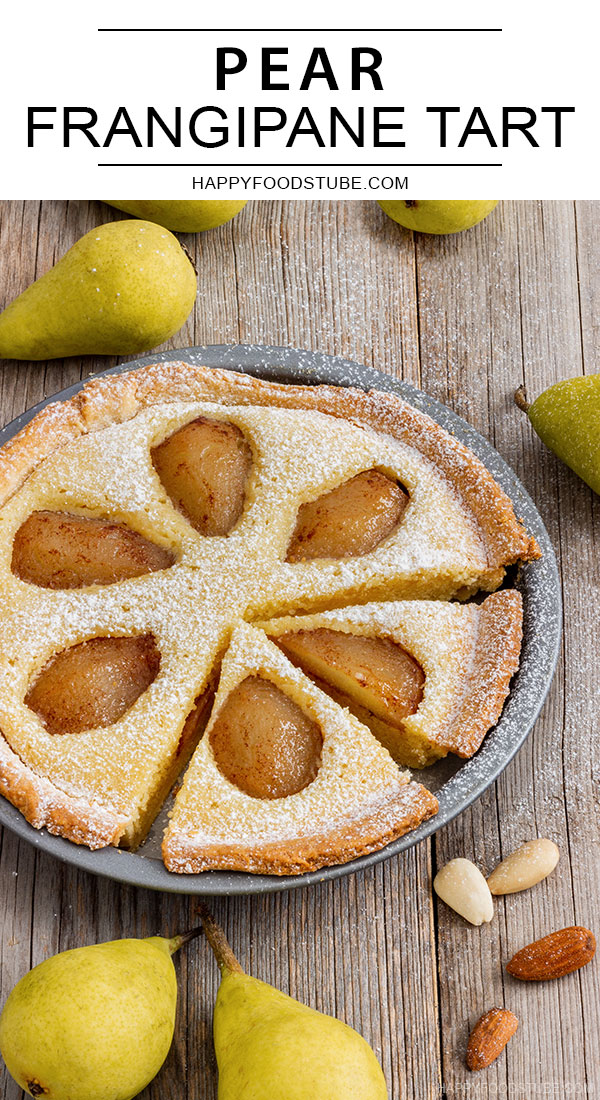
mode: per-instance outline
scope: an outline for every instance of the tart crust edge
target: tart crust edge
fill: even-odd
[[[44,407],[29,423],[0,449],[0,505],[16,491],[36,465],[64,444],[80,436],[129,419],[143,409],[162,402],[211,400],[223,405],[236,403],[298,408],[322,412],[367,426],[412,446],[446,477],[475,523],[485,548],[493,587],[500,583],[503,567],[516,562],[534,560],[540,556],[539,547],[515,515],[511,501],[482,462],[470,450],[431,419],[395,395],[374,389],[368,392],[349,387],[322,385],[294,385],[271,382],[235,371],[188,364],[175,359],[90,381],[73,398]]]
[[[65,838],[79,845],[85,845],[92,850],[118,844],[129,823],[128,818],[107,806],[103,806],[64,792],[48,779],[37,774],[14,752],[0,732],[0,793],[18,809],[31,826],[37,829],[45,828],[51,833]]]
[[[242,871],[275,875],[295,875],[329,866],[344,864],[359,857],[381,849],[437,813],[439,800],[419,783],[409,782],[402,787],[393,798],[374,812],[357,820],[340,825],[328,833],[310,837],[300,837],[259,844],[200,844],[188,835],[168,836],[163,842],[163,859],[168,871],[179,873],[198,873],[209,870]]]
[[[497,722],[509,695],[511,678],[519,668],[522,642],[523,603],[520,593],[515,590],[503,590],[487,596],[480,606],[471,668],[466,678],[460,712],[448,734],[449,750],[464,758],[469,758],[479,749],[487,733]]]

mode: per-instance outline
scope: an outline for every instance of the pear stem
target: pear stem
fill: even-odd
[[[198,910],[206,937],[222,972],[226,971],[243,973],[243,969],[234,955],[223,930],[214,919],[207,906],[201,903]]]
[[[197,278],[198,276],[198,271],[196,267],[194,259],[186,245],[182,241],[178,241],[182,250],[186,256],[192,267]]]
[[[525,388],[522,384],[515,392],[514,397],[514,401],[517,407],[523,412],[527,413],[530,407],[530,403],[527,400]]]
[[[171,938],[169,941],[169,946],[170,954],[173,954],[183,946],[203,933],[203,926],[199,926],[196,928]]]

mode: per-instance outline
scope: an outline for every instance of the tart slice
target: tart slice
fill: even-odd
[[[222,664],[220,682],[211,718],[179,792],[163,844],[163,857],[169,871],[196,872],[217,868],[285,875],[345,862],[380,848],[437,812],[437,799],[399,769],[390,756],[364,726],[311,682],[263,632],[245,623],[237,626]]]
[[[166,569],[160,578],[161,601],[156,598],[157,573],[88,589],[50,590],[12,579],[0,596],[0,792],[16,805],[31,824],[95,849],[110,844],[134,849],[141,843],[172,785],[195,748],[210,710],[212,671],[229,633],[227,621],[213,613],[192,632],[183,631],[181,620],[189,622],[197,609],[197,596],[184,570]]]
[[[422,768],[450,752],[468,758],[478,749],[487,731],[497,721],[509,690],[510,679],[518,667],[522,629],[522,601],[519,593],[510,589],[490,595],[480,604],[443,603],[431,601],[377,603],[309,616],[281,618],[261,625],[286,655],[332,697],[366,725],[400,764]]]

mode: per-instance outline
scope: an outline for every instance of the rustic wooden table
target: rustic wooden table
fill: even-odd
[[[340,1016],[363,1032],[382,1060],[392,1100],[600,1098],[599,963],[552,984],[517,983],[502,968],[515,949],[550,931],[576,922],[599,930],[598,712],[600,665],[597,655],[600,501],[545,449],[512,403],[513,390],[524,381],[531,396],[559,379],[596,371],[600,318],[600,203],[503,203],[475,230],[450,238],[413,237],[386,218],[375,203],[253,202],[230,225],[186,240],[200,274],[196,310],[170,347],[209,343],[262,343],[297,346],[350,357],[411,381],[453,408],[491,440],[523,481],[539,507],[559,556],[565,607],[564,649],[549,699],[531,737],[494,788],[469,811],[415,850],[335,882],[265,897],[219,899],[212,904],[243,964],[257,976],[327,1013]],[[178,932],[195,922],[195,900],[123,887],[62,865],[6,832],[0,839],[0,1003],[28,968],[59,950],[114,937]],[[91,227],[121,215],[99,202],[7,202],[0,206],[0,307],[11,300]],[[463,854],[489,870],[520,843],[537,835],[554,838],[563,854],[555,875],[535,889],[498,901],[493,922],[475,929],[430,896],[431,877],[449,858]],[[179,960],[181,999],[175,1042],[164,1068],[142,1097],[205,1100],[216,1098],[216,1071],[209,1030],[218,974],[204,942],[199,940]],[[113,361],[86,359],[34,364],[5,363],[0,370],[0,399],[3,424],[44,397]],[[507,1005],[521,1022],[504,1056],[488,1070],[470,1075],[463,1061],[469,1026],[491,1005]],[[16,1100],[20,1093],[5,1071],[0,1086],[2,1100]]]

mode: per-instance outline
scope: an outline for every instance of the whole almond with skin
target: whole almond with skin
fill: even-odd
[[[486,881],[481,872],[471,861],[461,857],[452,860],[437,873],[433,882],[433,888],[441,899],[473,925],[479,925],[492,919],[494,910],[492,897]]]
[[[525,981],[540,981],[554,979],[575,971],[589,963],[595,954],[596,942],[593,933],[588,929],[578,926],[571,926],[552,933],[526,946],[516,953],[507,965],[506,969],[512,976]]]
[[[500,1054],[518,1027],[518,1019],[513,1013],[506,1009],[494,1007],[480,1017],[472,1031],[469,1039],[466,1056],[467,1067],[473,1071],[485,1068],[491,1064]]]
[[[493,895],[502,895],[516,892],[529,888],[543,880],[555,869],[560,857],[559,849],[551,840],[539,838],[525,843],[499,864],[487,879],[489,889]]]

